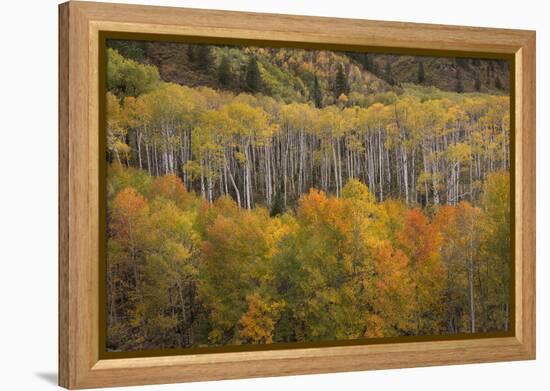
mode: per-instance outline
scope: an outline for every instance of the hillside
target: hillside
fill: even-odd
[[[482,92],[499,94],[508,91],[509,70],[506,61],[492,60],[392,55],[388,54],[339,52],[308,50],[229,46],[197,45],[163,42],[123,41],[109,41],[108,45],[117,50],[124,56],[157,67],[163,80],[189,86],[203,86],[235,92],[259,92],[287,103],[313,101],[319,107],[335,104],[367,106],[385,98],[372,96],[393,91],[401,94],[401,84],[406,83],[433,86],[445,91],[460,92]],[[257,65],[257,76],[249,68]]]
[[[163,80],[193,87],[203,86],[235,92],[259,92],[286,102],[303,102],[316,100],[319,107],[334,104],[343,92],[346,97],[346,102],[363,105],[369,95],[391,91],[392,86],[366,69],[345,53],[294,49],[280,49],[240,47],[191,45],[179,43],[124,41],[112,41],[108,44],[125,57],[156,66]],[[256,61],[259,74],[257,86],[250,86],[250,70],[252,58]],[[340,68],[344,77],[339,86],[336,80]]]
[[[364,68],[369,70],[391,84],[412,83],[436,87],[442,90],[458,92],[472,92],[501,93],[509,90],[509,71],[507,61],[466,58],[430,57],[397,55],[350,53],[350,56],[363,65]]]

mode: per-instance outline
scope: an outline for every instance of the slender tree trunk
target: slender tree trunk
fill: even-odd
[[[474,275],[473,252],[473,233],[470,233],[470,242],[469,257],[468,274],[469,294],[470,316],[470,332],[475,334],[476,328],[475,308],[474,297]],[[471,229],[474,229],[473,224],[471,224]]]
[[[236,194],[238,206],[241,207],[241,199],[239,189],[236,184],[233,176],[231,172],[232,171],[229,171],[229,175],[231,182]]]
[[[334,140],[332,143],[332,151],[334,162],[334,171],[335,181],[336,193],[336,197],[338,198],[340,197],[339,180],[338,170],[338,166],[335,148],[334,145]]]

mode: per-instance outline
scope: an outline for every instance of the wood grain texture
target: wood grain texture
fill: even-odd
[[[83,388],[315,373],[530,359],[535,357],[535,33],[529,31],[295,16],[79,2],[60,4],[59,81],[59,295],[59,383],[66,388]],[[447,50],[514,55],[516,64],[515,81],[516,175],[515,286],[516,292],[515,337],[451,341],[400,343],[377,345],[208,354],[165,357],[99,360],[98,339],[98,275],[98,175],[99,165],[98,126],[98,36],[100,31],[119,31],[217,38],[248,39],[295,43],[357,45],[364,48],[375,47],[439,51]]]
[[[516,159],[516,165],[522,173],[521,182],[517,181],[516,186],[521,188],[522,193],[520,214],[515,217],[521,222],[522,228],[521,235],[516,240],[517,247],[521,247],[521,259],[515,263],[522,265],[522,274],[516,278],[516,283],[522,289],[517,289],[522,292],[521,302],[518,306],[521,310],[521,318],[518,322],[523,328],[520,333],[516,333],[520,338],[529,355],[534,359],[536,354],[536,318],[535,311],[536,275],[536,157],[536,126],[535,122],[536,116],[536,35],[532,34],[524,45],[518,52],[518,62],[522,61],[520,75],[516,74],[516,80],[520,80],[521,85],[516,91],[517,96],[516,100],[520,102],[520,107],[516,117],[516,127],[519,127],[521,135],[518,148],[521,148],[521,160]]]
[[[64,385],[69,384],[68,376],[70,372],[69,362],[70,353],[68,349],[69,343],[69,310],[68,306],[69,288],[68,279],[69,259],[69,223],[68,219],[69,211],[69,185],[68,181],[69,175],[68,158],[69,104],[69,93],[68,89],[69,81],[68,72],[69,68],[68,31],[68,15],[69,7],[65,6],[59,8],[59,134],[59,169],[58,173],[59,187],[59,217],[58,221],[59,227],[59,295],[60,299],[58,304],[59,320],[59,383]]]

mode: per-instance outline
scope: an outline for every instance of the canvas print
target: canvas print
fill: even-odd
[[[106,352],[118,352],[310,343],[367,342],[506,333],[512,329],[512,202],[510,190],[513,136],[510,120],[510,72],[508,61],[495,59],[417,56],[398,54],[234,45],[213,45],[171,42],[109,39],[106,46],[105,127],[105,189],[106,193],[105,294]]]

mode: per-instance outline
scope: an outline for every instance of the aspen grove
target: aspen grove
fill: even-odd
[[[509,331],[511,314],[510,103],[507,94],[443,91],[430,86],[405,83],[385,91],[364,92],[365,100],[350,100],[353,57],[334,63],[334,71],[313,76],[303,99],[283,98],[266,88],[270,76],[267,58],[251,51],[239,77],[227,55],[213,58],[203,52],[206,70],[217,75],[216,87],[201,85],[188,86],[162,80],[155,65],[127,58],[108,48],[106,108],[107,148],[107,348],[112,351],[228,345],[326,341],[403,336],[424,336]],[[421,64],[418,80],[428,78]],[[210,47],[196,44],[197,51]]]

